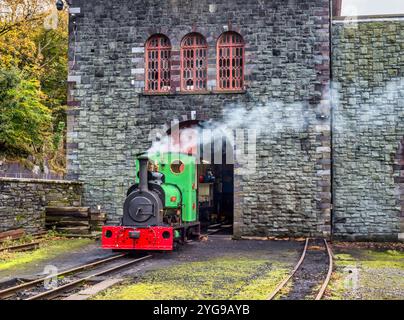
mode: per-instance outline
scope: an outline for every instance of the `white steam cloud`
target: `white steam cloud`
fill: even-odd
[[[308,119],[313,112],[300,103],[287,104],[279,102],[270,102],[261,104],[251,109],[234,105],[227,106],[223,111],[223,118],[219,120],[210,120],[188,128],[178,129],[178,122],[173,122],[170,135],[159,131],[152,131],[149,138],[154,142],[147,152],[151,154],[169,152],[186,152],[198,155],[197,160],[201,155],[203,160],[217,164],[230,163],[247,164],[251,170],[255,169],[256,153],[256,137],[262,135],[276,137],[285,133],[298,135],[306,131]],[[222,159],[222,148],[226,148],[226,160]]]

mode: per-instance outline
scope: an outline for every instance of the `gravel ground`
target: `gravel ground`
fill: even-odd
[[[226,293],[221,286],[231,282],[233,275],[237,271],[237,263],[240,262],[240,270],[235,281],[243,282],[242,286],[229,286],[233,292],[231,297],[237,298],[237,294],[241,292],[241,297],[258,298],[250,292],[262,290],[262,283],[269,281],[275,276],[281,277],[293,267],[299,258],[303,247],[303,242],[291,241],[266,241],[246,240],[234,241],[227,235],[210,235],[207,240],[190,243],[173,252],[167,252],[153,253],[154,257],[130,268],[110,276],[128,279],[127,286],[139,283],[153,273],[151,285],[157,285],[164,280],[171,279],[171,274],[163,274],[169,270],[175,270],[191,264],[195,265],[202,274],[196,279],[183,280],[184,274],[178,276],[171,284],[176,287],[187,282],[195,287],[196,298],[213,298],[217,299],[226,298]],[[368,299],[404,299],[404,246],[399,244],[349,243],[341,243],[333,242],[333,249],[335,260],[334,273],[329,287],[326,292],[325,299],[351,299],[355,300]],[[27,264],[24,268],[12,269],[0,271],[0,281],[16,278],[29,278],[40,275],[46,266],[55,266],[61,271],[89,262],[116,254],[110,251],[101,250],[99,243],[94,243],[48,260]],[[289,289],[290,298],[300,299],[307,295],[316,286],[312,283],[304,288],[303,292],[296,291],[292,283]],[[312,267],[306,269],[306,275],[312,274],[323,264],[321,254],[315,254],[312,258]],[[284,274],[276,274],[277,268],[282,264]],[[144,291],[135,291],[148,298]],[[206,286],[209,281],[213,282],[213,287]],[[305,276],[300,274],[300,278],[310,280]],[[204,290],[211,291],[203,295]],[[206,270],[206,278],[202,273]],[[267,291],[272,287],[266,287]],[[184,290],[183,294],[189,294]],[[265,292],[261,292],[262,298]],[[274,283],[279,280],[273,279]]]
[[[363,243],[334,243],[333,249],[335,260],[335,264],[334,272],[329,287],[326,292],[325,298],[339,300],[404,300],[404,252],[402,244],[385,244]]]
[[[94,299],[129,299],[166,299],[170,300],[187,299],[207,300],[214,299],[265,299],[294,266],[299,258],[303,247],[303,242],[287,241],[263,241],[245,240],[235,241],[225,235],[210,235],[207,241],[193,242],[186,245],[176,252],[164,253],[155,253],[153,258],[133,268],[122,271],[114,276],[127,279],[126,283],[111,288],[97,295]]]
[[[139,267],[137,266],[123,271],[117,274],[117,276],[129,276],[133,275],[138,276],[139,272],[155,270],[187,262],[196,262],[207,261],[215,258],[219,258],[224,256],[257,257],[266,259],[270,262],[284,263],[293,267],[293,264],[296,263],[303,247],[303,242],[285,241],[256,241],[242,240],[236,241],[232,240],[230,236],[226,235],[210,235],[207,240],[196,242],[192,242],[180,247],[177,251],[169,252],[152,253],[154,258],[146,261]]]
[[[154,258],[141,263],[118,273],[113,275],[117,277],[138,275],[146,271],[154,270],[171,266],[180,263],[194,261],[205,261],[209,259],[226,255],[234,255],[242,257],[250,257],[257,256],[272,262],[279,262],[293,265],[298,257],[302,247],[302,242],[276,241],[234,241],[227,235],[210,235],[207,240],[198,242],[193,242],[180,247],[177,251],[171,252],[157,252],[153,253]],[[92,244],[61,255],[50,260],[46,260],[26,265],[23,269],[13,270],[14,269],[0,271],[0,282],[15,278],[31,278],[41,275],[47,266],[55,266],[60,271],[64,270],[110,256],[116,254],[109,250],[101,250],[99,242]]]

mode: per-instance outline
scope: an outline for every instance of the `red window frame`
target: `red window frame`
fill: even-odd
[[[169,38],[161,34],[152,35],[146,42],[145,47],[145,92],[154,93],[162,93],[170,91],[171,87],[171,44]]]
[[[189,92],[200,91],[207,91],[207,67],[208,61],[207,57],[208,53],[208,46],[205,37],[198,33],[190,33],[184,37],[181,43],[181,90]]]
[[[244,56],[245,44],[242,36],[234,31],[229,31],[224,33],[218,38],[217,45],[217,90],[222,91],[231,91],[244,90],[244,70],[245,60]]]

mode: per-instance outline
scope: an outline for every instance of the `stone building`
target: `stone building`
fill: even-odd
[[[260,121],[267,124],[256,132],[256,171],[246,173],[242,171],[244,164],[237,164],[224,174],[232,179],[232,218],[234,235],[313,236],[334,236],[351,239],[360,238],[397,239],[399,231],[400,194],[400,170],[404,164],[400,142],[404,134],[401,118],[403,114],[402,84],[403,62],[400,52],[403,48],[404,22],[358,22],[359,28],[352,28],[343,21],[332,23],[330,0],[283,0],[207,1],[203,0],[131,1],[72,0],[70,8],[69,44],[68,178],[84,182],[83,203],[93,207],[101,207],[108,212],[111,222],[118,221],[127,189],[133,181],[136,155],[151,146],[150,135],[156,130],[165,130],[172,121],[178,120],[180,126],[209,121],[225,122],[225,115],[239,110],[262,115]],[[336,1],[333,7],[336,11],[340,7]],[[361,120],[356,126],[357,115]]]

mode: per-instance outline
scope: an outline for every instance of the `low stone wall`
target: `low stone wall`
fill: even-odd
[[[37,232],[45,228],[45,206],[80,206],[83,187],[82,183],[74,181],[56,180],[23,179],[11,178],[0,178],[0,232],[17,228],[23,228],[28,232]]]

